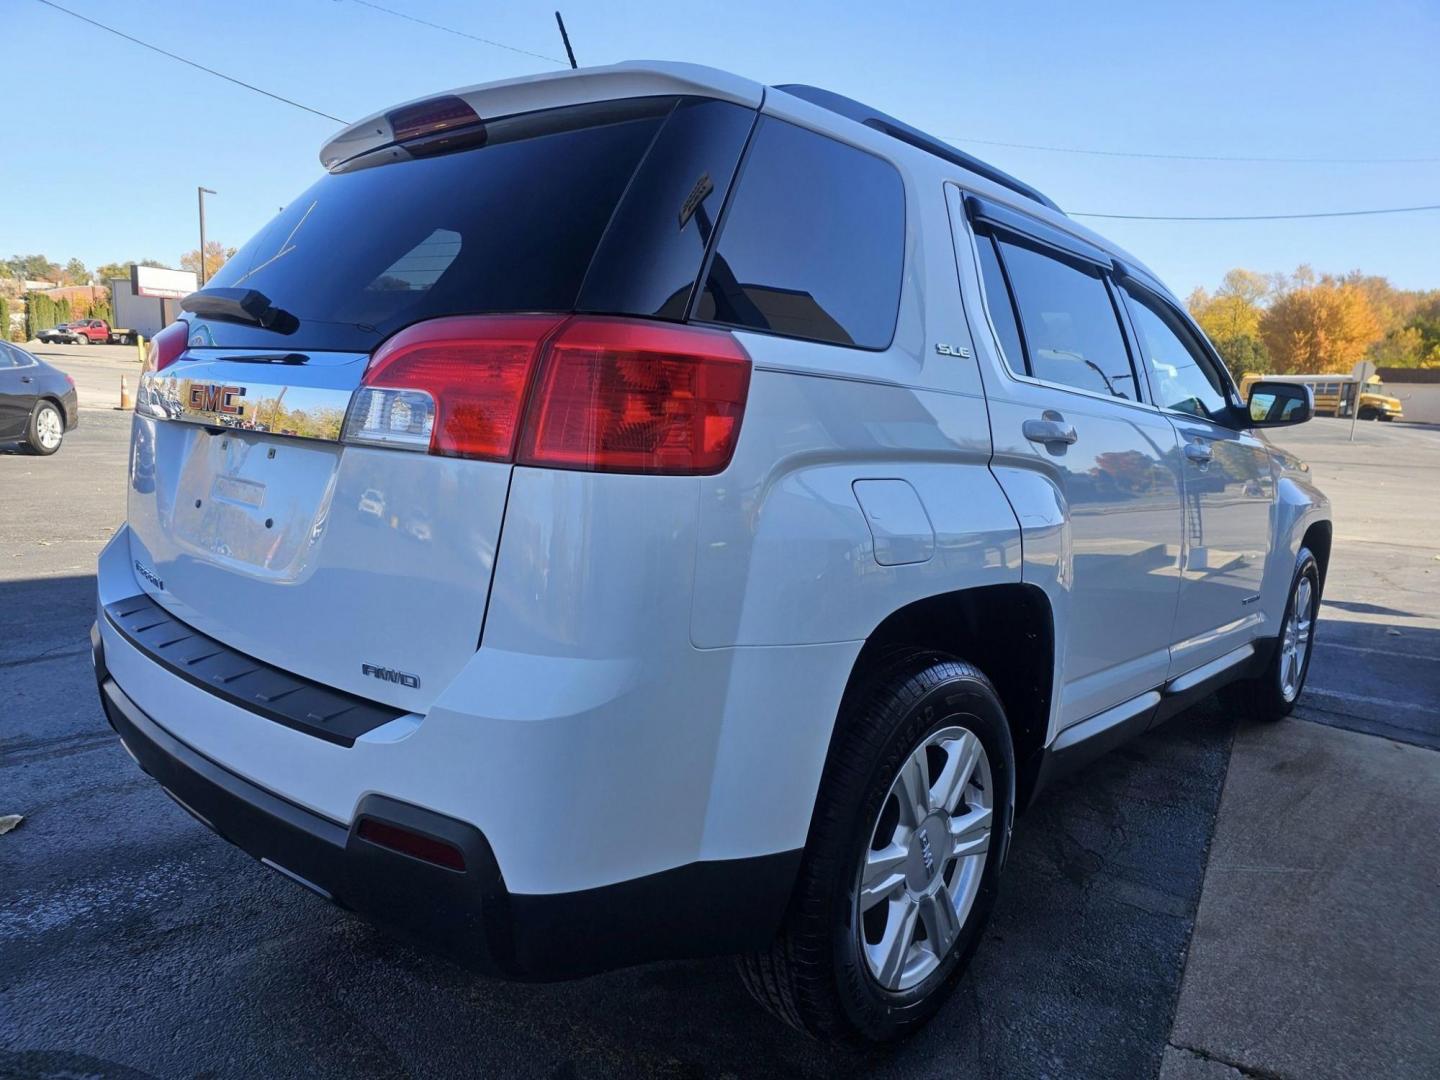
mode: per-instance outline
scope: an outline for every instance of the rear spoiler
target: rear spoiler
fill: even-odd
[[[391,118],[442,97],[463,100],[482,121],[539,110],[600,101],[657,96],[702,96],[759,109],[764,95],[763,85],[722,71],[698,65],[665,62],[633,61],[611,66],[560,71],[479,85],[415,100],[374,114],[340,131],[320,149],[320,162],[330,172],[354,159],[398,142]]]

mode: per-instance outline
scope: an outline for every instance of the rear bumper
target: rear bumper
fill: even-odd
[[[350,824],[339,823],[295,804],[227,770],[166,731],[131,700],[108,672],[98,628],[92,628],[91,641],[102,707],[130,755],[189,813],[229,842],[320,895],[407,940],[476,970],[513,979],[546,980],[573,977],[654,960],[734,953],[765,945],[777,931],[799,863],[800,851],[740,859],[694,863],[637,879],[578,892],[551,894],[510,894],[487,838],[474,825],[377,793],[362,797]],[[360,824],[368,818],[439,840],[463,852],[465,870],[453,870],[380,846],[359,835]]]

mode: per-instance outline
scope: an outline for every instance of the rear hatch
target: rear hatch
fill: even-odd
[[[580,105],[482,121],[445,137],[386,147],[337,168],[290,204],[186,303],[184,319],[159,337],[137,396],[128,516],[137,584],[173,615],[222,643],[296,675],[402,708],[423,712],[478,648],[512,467],[515,419],[489,413],[506,388],[503,364],[440,365],[459,404],[434,404],[420,441],[421,398],[370,389],[376,367],[402,343],[474,315],[539,313],[493,323],[534,336],[578,311],[682,320],[690,304],[710,233],[756,115],[753,108],[695,97],[649,97]],[[468,427],[465,438],[441,438],[458,424]]]

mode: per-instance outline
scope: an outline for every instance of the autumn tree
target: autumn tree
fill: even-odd
[[[1237,381],[1247,372],[1267,372],[1270,367],[1270,358],[1258,331],[1264,302],[1271,290],[1271,279],[1265,275],[1239,268],[1230,270],[1213,296],[1200,287],[1193,291],[1186,302],[1189,310],[1219,352]]]
[[[203,279],[208,281],[237,250],[232,247],[226,247],[218,241],[207,241],[205,245],[205,266]],[[200,273],[200,259],[198,249],[194,249],[181,256],[181,269]]]
[[[1355,283],[1327,275],[1317,278],[1309,268],[1303,266],[1285,282],[1289,287],[1275,297],[1258,321],[1259,334],[1278,373],[1319,373],[1348,371],[1384,333],[1365,290]]]

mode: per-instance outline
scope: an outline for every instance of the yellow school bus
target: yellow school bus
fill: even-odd
[[[1339,373],[1268,375],[1246,372],[1241,381],[1240,390],[1242,398],[1248,400],[1249,389],[1253,383],[1262,379],[1308,385],[1312,388],[1316,415],[1349,416],[1356,391],[1356,375]],[[1371,376],[1359,392],[1358,419],[1391,421],[1402,418],[1402,406],[1399,400],[1385,393],[1383,384],[1378,376]]]

